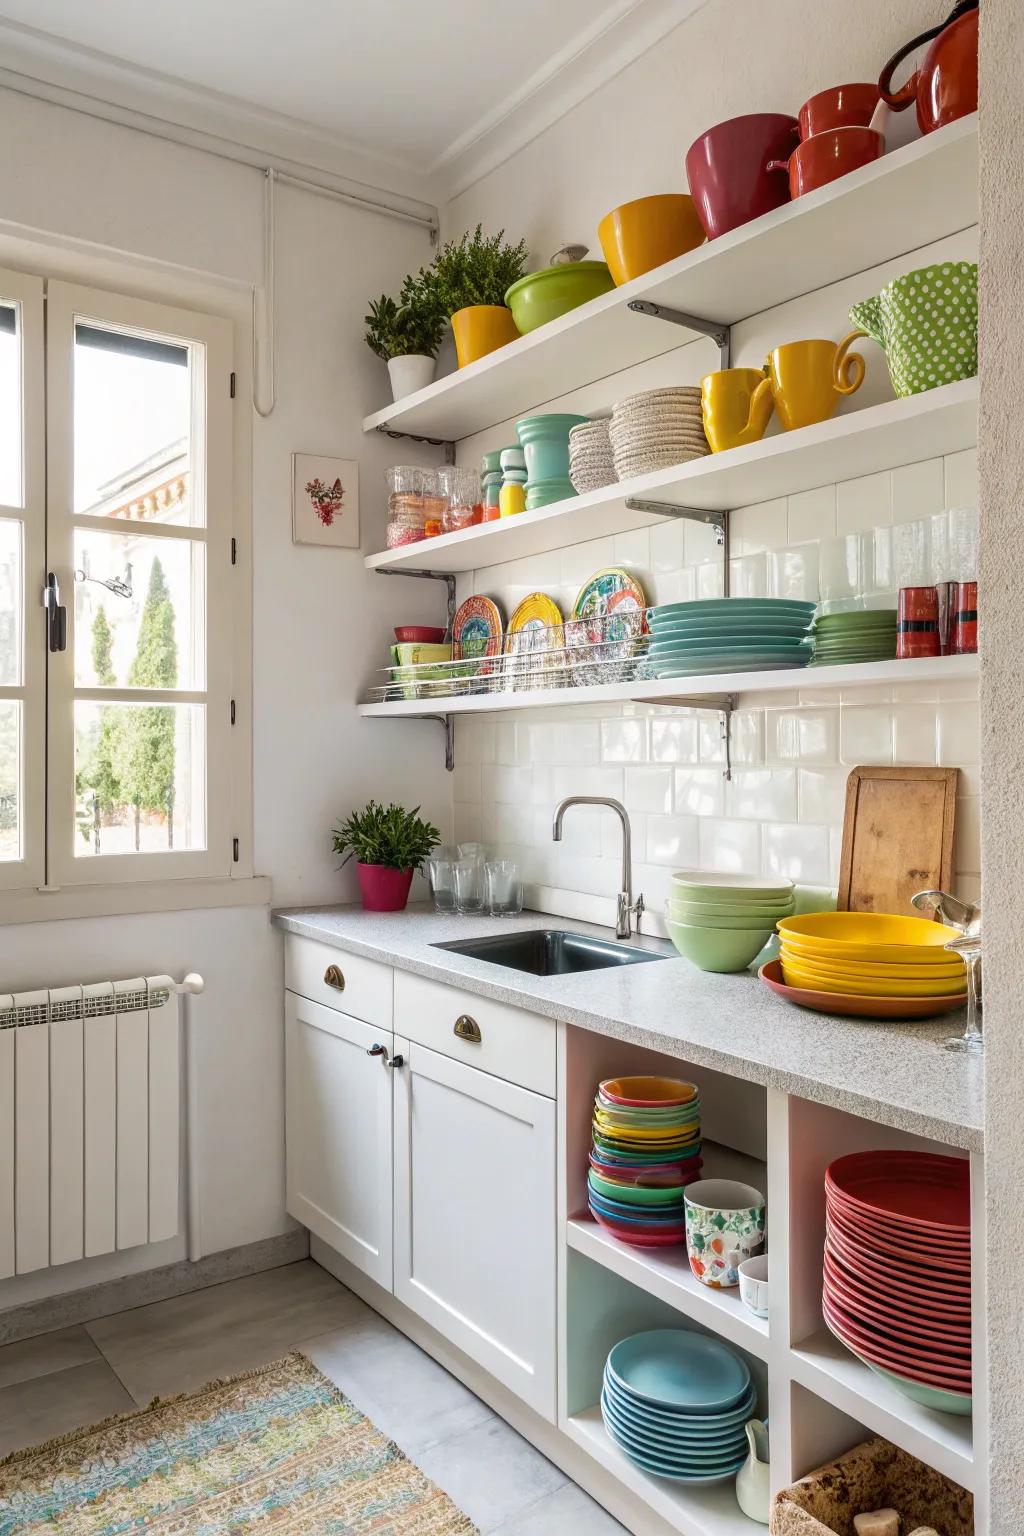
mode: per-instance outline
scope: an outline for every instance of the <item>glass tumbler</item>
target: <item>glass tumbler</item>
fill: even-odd
[[[512,860],[489,861],[485,866],[488,908],[491,916],[511,916],[521,914],[523,907],[522,885],[516,862]]]
[[[428,859],[427,864],[431,895],[435,913],[453,913],[456,909],[454,862],[450,856],[433,856]]]
[[[477,858],[468,859],[460,858],[453,864],[456,910],[463,915],[478,915],[483,913],[485,908],[484,887],[484,866]]]

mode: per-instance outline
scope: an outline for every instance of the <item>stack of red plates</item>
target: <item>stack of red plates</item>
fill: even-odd
[[[967,1414],[971,1406],[971,1300],[969,1167],[967,1161],[913,1151],[873,1151],[850,1155],[833,1162],[826,1172],[826,1240],[824,1262],[823,1311],[827,1327],[856,1355],[912,1399],[942,1411]]]

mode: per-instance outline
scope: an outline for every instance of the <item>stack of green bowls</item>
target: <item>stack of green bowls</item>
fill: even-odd
[[[746,969],[769,941],[779,920],[791,916],[794,908],[794,889],[792,881],[779,877],[757,877],[689,871],[673,873],[671,892],[666,912],[666,922],[670,937],[679,953],[703,970],[713,972],[734,972]]]
[[[811,634],[813,667],[887,660],[895,658],[897,641],[897,615],[893,609],[861,609],[817,615]]]

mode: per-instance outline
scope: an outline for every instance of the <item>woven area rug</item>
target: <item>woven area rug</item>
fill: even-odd
[[[12,1455],[0,1464],[0,1536],[118,1536],[135,1530],[162,1536],[364,1536],[472,1536],[476,1527],[309,1360],[297,1353],[253,1371]]]

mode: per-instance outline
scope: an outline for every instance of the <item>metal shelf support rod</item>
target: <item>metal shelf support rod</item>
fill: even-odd
[[[414,442],[444,449],[444,462],[448,465],[454,465],[456,461],[456,445],[454,441],[442,438],[428,436],[392,429],[384,425],[378,424],[375,430],[393,440],[405,439]]]
[[[722,774],[726,781],[731,781],[731,722],[732,716],[738,705],[738,695],[726,693],[721,695],[698,695],[673,699],[669,698],[649,699],[637,698],[634,702],[653,704],[663,707],[680,707],[716,711],[721,715],[721,738],[724,744],[725,754],[725,766]]]
[[[707,320],[697,316],[649,301],[637,299],[629,301],[628,307],[633,312],[666,321],[708,337],[714,341],[720,351],[720,367],[724,369],[730,367],[731,351],[731,329],[729,325]]]
[[[413,720],[433,721],[441,724],[445,731],[445,765],[448,772],[454,772],[455,760],[454,738],[455,728],[454,718],[451,714],[431,713],[390,717],[401,723]]]

